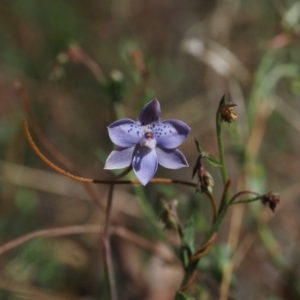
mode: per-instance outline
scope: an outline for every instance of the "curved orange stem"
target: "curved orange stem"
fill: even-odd
[[[140,184],[139,180],[101,180],[77,176],[66,171],[57,166],[48,159],[42,153],[35,144],[30,134],[27,121],[24,118],[23,123],[24,131],[28,142],[31,147],[35,153],[39,156],[41,160],[45,163],[51,168],[57,172],[74,180],[82,182],[101,184]],[[171,179],[169,178],[153,178],[149,183],[156,183],[177,184],[184,185],[196,188],[198,184],[191,182]]]

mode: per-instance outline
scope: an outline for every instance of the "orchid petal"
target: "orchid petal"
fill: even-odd
[[[190,130],[190,127],[185,123],[179,120],[171,119],[161,122],[158,129],[158,131],[156,127],[157,132],[155,132],[155,136],[157,143],[157,147],[168,149],[173,149],[178,147],[186,138]]]
[[[142,135],[142,131],[140,125],[136,122],[130,119],[123,119],[116,121],[108,126],[108,130],[109,136],[113,143],[121,147],[132,147],[136,145],[140,139]]]
[[[158,122],[160,121],[161,113],[160,103],[155,99],[154,99],[146,105],[144,107],[139,114],[138,119],[142,124],[143,125],[147,125],[154,122]]]
[[[159,101],[155,99],[145,105],[141,111],[136,122],[130,119],[122,119],[115,122],[108,126],[108,131],[110,139],[119,147],[108,156],[104,169],[115,169],[124,168],[132,165],[134,171],[141,184],[146,185],[153,177],[157,169],[158,163],[167,168],[174,169],[189,166],[184,156],[180,151],[176,149],[186,138],[190,130],[189,126],[183,122],[178,120],[169,120],[162,122],[160,118],[161,112]]]
[[[177,149],[166,149],[156,148],[156,150],[158,158],[158,163],[164,167],[170,169],[178,169],[184,167],[188,167],[188,165],[187,161],[185,157],[181,151]]]
[[[141,183],[141,184],[146,185],[153,177],[157,169],[158,164],[157,155],[155,149],[150,149],[146,147],[143,147],[137,146],[134,155],[132,163],[133,169],[137,177]]]
[[[132,163],[132,160],[134,151],[134,147],[127,148],[119,147],[117,148],[111,152],[107,159],[105,164],[104,169],[119,169],[127,167]]]

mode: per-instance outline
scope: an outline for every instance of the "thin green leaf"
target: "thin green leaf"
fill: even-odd
[[[193,299],[189,297],[182,292],[178,292],[175,297],[175,300],[191,300]]]
[[[195,218],[191,217],[186,224],[183,231],[183,239],[186,246],[188,246],[188,247],[193,254],[195,251],[194,238],[195,228],[195,224],[194,219]]]
[[[205,156],[204,154],[204,159],[212,166],[217,167],[221,167],[221,163],[219,161],[215,156],[206,154]]]
[[[201,155],[203,153],[203,149],[201,148],[197,139],[194,140],[196,145],[197,150]]]
[[[225,94],[224,94],[221,99],[219,105],[220,106],[226,104],[226,98]]]

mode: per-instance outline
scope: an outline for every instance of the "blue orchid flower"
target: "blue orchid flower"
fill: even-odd
[[[134,172],[141,184],[146,185],[153,177],[157,170],[158,164],[169,169],[177,169],[188,166],[186,159],[182,152],[176,149],[186,138],[191,128],[182,121],[173,119],[161,121],[161,114],[160,103],[155,99],[144,106],[139,115],[137,122],[130,119],[122,119],[115,122],[108,126],[108,131],[111,141],[118,146],[108,157],[104,169],[118,169],[127,167],[132,165]]]

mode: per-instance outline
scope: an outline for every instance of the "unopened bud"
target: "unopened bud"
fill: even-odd
[[[166,229],[177,229],[178,227],[178,221],[176,208],[177,204],[178,204],[176,200],[175,200],[168,203],[162,200],[163,210],[161,214],[161,220],[165,226]]]
[[[75,62],[73,63],[78,63],[82,61],[83,54],[81,48],[77,45],[73,44],[75,45],[71,45],[67,50],[66,53],[70,61]]]
[[[129,56],[131,59],[137,71],[145,81],[149,76],[149,71],[145,63],[144,57],[142,52],[138,49],[134,48],[129,51]]]
[[[235,104],[230,102],[228,103],[222,104],[219,106],[219,110],[221,118],[221,122],[225,122],[230,123],[234,122],[237,118],[237,114],[235,112],[233,108],[234,106],[238,106]]]
[[[214,185],[214,181],[212,177],[209,172],[207,172],[203,166],[201,161],[203,157],[202,153],[198,158],[193,170],[193,174],[192,178],[197,172],[199,183],[198,181],[197,187],[198,185],[197,191],[206,192],[212,192],[212,188]]]
[[[279,204],[280,200],[279,194],[274,193],[270,192],[271,193],[266,194],[261,200],[264,205],[268,205],[270,209],[274,212],[277,205]]]

